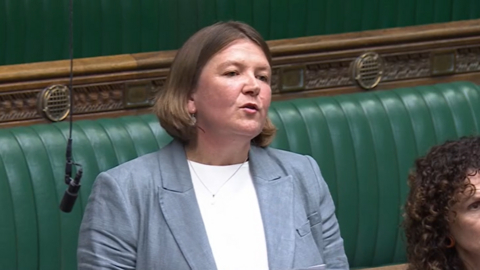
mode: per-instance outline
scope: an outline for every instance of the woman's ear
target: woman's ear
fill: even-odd
[[[196,109],[194,97],[195,96],[194,92],[192,92],[189,97],[187,103],[187,110],[189,114],[196,114]]]

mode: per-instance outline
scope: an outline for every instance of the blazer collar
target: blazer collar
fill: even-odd
[[[252,144],[249,153],[249,163],[251,176],[255,180],[269,181],[276,180],[280,178],[284,175],[283,169],[279,166],[277,161],[267,153],[266,149],[253,145]]]
[[[160,171],[162,178],[162,185],[164,189],[176,192],[181,192],[181,193],[189,191],[193,189],[193,185],[188,167],[187,159],[183,144],[179,140],[174,140],[163,148],[159,153],[159,163]]]
[[[159,151],[159,167],[162,180],[162,185],[159,192],[159,203],[166,221],[190,268],[196,270],[210,269],[217,270],[201,214],[193,187],[183,144],[175,140]]]
[[[163,180],[162,184],[165,189],[178,192],[185,192],[193,188],[193,184],[191,178],[188,168],[187,158],[185,152],[183,144],[179,140],[174,140],[160,151],[160,170]],[[280,167],[277,161],[269,155],[265,149],[252,145],[249,152],[249,165],[252,178],[259,181],[268,181],[277,180],[282,177],[285,173],[282,167]]]
[[[292,269],[295,247],[294,201],[294,184],[292,176],[287,173],[283,164],[275,155],[271,155],[271,149],[266,149],[258,147],[252,145],[249,156],[250,162],[251,174],[255,185],[265,231],[267,246],[269,265],[269,269]]]
[[[175,139],[159,152],[159,166],[162,179],[162,192],[160,192],[160,204],[166,220],[185,257],[192,269],[216,269],[215,263],[193,187],[183,144]],[[292,177],[288,175],[275,157],[269,154],[268,150],[252,145],[249,154],[249,161],[250,171],[256,190],[264,227],[268,253],[269,269],[290,269],[293,263],[295,237],[294,214],[294,185]]]

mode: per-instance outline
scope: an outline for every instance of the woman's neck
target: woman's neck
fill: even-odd
[[[248,153],[250,149],[250,141],[244,142],[234,141],[208,140],[198,140],[198,139],[187,144],[185,148],[187,159],[200,163],[210,165],[229,165],[242,163],[246,161],[248,157]]]
[[[456,250],[460,252],[459,253],[460,259],[462,260],[466,268],[466,270],[478,270],[480,266],[480,258],[477,256],[473,254],[465,252],[465,251]]]

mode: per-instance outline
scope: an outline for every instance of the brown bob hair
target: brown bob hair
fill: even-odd
[[[233,42],[240,39],[249,39],[261,48],[271,67],[271,54],[268,46],[259,33],[249,25],[240,22],[231,21],[227,22],[220,22],[202,29],[189,38],[178,51],[172,64],[170,69],[165,88],[158,93],[155,104],[153,109],[159,120],[161,125],[169,135],[186,143],[196,137],[197,133],[197,126],[192,124],[192,120],[186,106],[189,97],[197,84],[200,75],[204,67],[212,57]],[[276,132],[276,128],[267,116],[263,129],[259,135],[252,139],[253,143],[261,147],[266,147],[271,143]]]

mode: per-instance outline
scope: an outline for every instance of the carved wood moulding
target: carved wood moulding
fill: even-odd
[[[480,46],[473,46],[475,47],[470,47],[459,49],[457,51],[455,55],[456,57],[456,67],[455,69],[457,73],[464,72],[476,72],[480,71]]]
[[[388,89],[414,85],[460,80],[470,80],[480,84],[480,20],[459,22],[335,35],[308,37],[286,40],[268,41],[273,55],[272,82],[273,99],[278,100],[301,97],[309,97],[367,91],[358,80],[360,74],[375,75],[379,76],[379,82],[373,89]],[[161,52],[78,59],[74,61],[73,113],[75,119],[90,118],[145,113],[153,104],[155,95],[164,86],[169,67],[176,51]],[[9,66],[0,66],[0,127],[48,122],[37,109],[37,101],[43,89],[53,84],[68,85],[69,73],[69,61],[56,61],[51,62]],[[379,57],[381,65],[359,64],[359,59],[367,54],[371,54]],[[355,70],[362,67],[366,70]]]
[[[40,118],[37,108],[37,97],[42,90],[34,90],[32,91],[27,91],[16,93],[0,93],[0,123],[9,121],[22,120],[26,120],[31,119]]]

